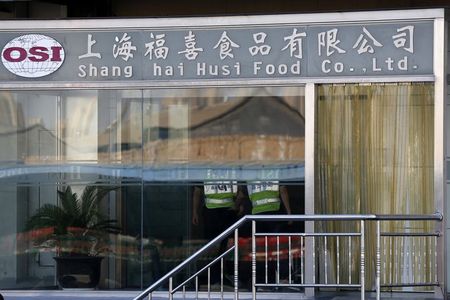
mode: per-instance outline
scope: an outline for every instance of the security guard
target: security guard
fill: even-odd
[[[205,238],[212,239],[221,233],[236,221],[235,204],[235,200],[237,192],[237,186],[236,182],[227,181],[223,182],[205,182],[203,186],[194,186],[193,202],[192,221],[194,225],[199,225],[199,216],[202,200],[203,200],[205,207],[204,215],[205,223]]]
[[[281,201],[283,205],[287,214],[291,214],[291,209],[289,201],[289,197],[286,186],[279,185],[278,181],[257,181],[251,182],[247,185],[248,196],[252,204],[252,214],[280,214],[284,212],[281,209]],[[261,222],[261,226],[257,226],[263,231],[272,233],[280,230],[282,224],[274,222]]]
[[[199,213],[201,210],[201,203],[204,202],[204,208],[203,212],[204,220],[204,233],[206,239],[211,240],[215,238],[229,227],[236,221],[237,217],[235,210],[235,201],[237,193],[237,182],[226,181],[228,182],[206,182],[201,186],[194,186],[193,201],[192,222],[195,226],[199,224]],[[211,270],[211,285],[220,282],[220,269],[218,264],[215,264]],[[219,248],[219,252],[222,253],[227,249],[227,239],[223,239]],[[224,272],[228,274],[226,266]]]
[[[247,183],[248,198],[252,204],[252,214],[271,214],[269,215],[288,213],[286,214],[291,214],[291,210],[287,188],[285,185],[279,185],[279,181],[256,181]],[[284,222],[270,221],[265,222],[257,222],[257,232],[264,233],[277,233],[282,231]],[[268,266],[269,282],[275,282],[275,274],[277,270],[277,266],[275,261],[270,261]],[[280,262],[279,269],[281,280],[285,280],[288,275],[289,268],[285,260]],[[287,245],[283,244],[278,245],[280,251],[287,251]],[[281,206],[282,201],[285,210],[284,212]],[[291,225],[292,221],[287,223]]]

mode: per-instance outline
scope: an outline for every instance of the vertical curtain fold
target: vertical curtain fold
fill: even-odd
[[[315,207],[316,213],[325,214],[428,214],[434,212],[433,175],[434,131],[434,108],[433,85],[428,83],[403,83],[399,84],[368,84],[321,85],[317,87],[316,144],[316,174],[315,182],[316,192]],[[423,240],[417,241],[397,238],[383,241],[384,254],[384,282],[408,281],[414,277],[410,273],[424,280],[432,281],[428,274],[434,268],[433,261],[425,249],[431,245],[432,241]],[[356,241],[350,247],[348,241],[340,241],[340,278],[347,278],[351,275],[355,283],[359,281],[359,247]],[[383,224],[382,231],[401,232],[420,232],[432,230],[431,222],[390,222]],[[375,246],[375,239],[368,238],[366,243],[367,255],[368,289],[374,284]],[[332,222],[317,225],[317,231],[351,232],[360,225],[353,222]],[[334,267],[328,277],[336,277],[336,240],[328,241],[328,259]],[[408,253],[422,254],[424,264],[417,264],[417,258],[407,257]],[[368,226],[367,233],[370,238],[375,236],[375,226]],[[323,242],[318,242],[319,250],[323,250]],[[350,251],[354,253],[353,258],[346,254]]]

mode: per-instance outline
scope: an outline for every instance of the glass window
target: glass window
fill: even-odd
[[[218,206],[223,205],[217,203],[208,205],[208,193],[213,193],[208,189],[222,189],[223,193],[246,189],[249,182],[260,181],[280,184],[289,196],[289,208],[293,214],[304,212],[304,121],[304,91],[303,87],[287,88],[261,87],[251,88],[165,89],[144,91],[143,175],[144,179],[144,239],[157,242],[159,252],[157,268],[150,269],[158,274],[167,272],[178,263],[228,227],[244,214],[253,213],[247,193],[246,198],[239,206],[224,212]],[[157,279],[149,273],[143,275],[146,282]],[[155,248],[150,247],[143,257],[151,256]],[[200,260],[200,265],[212,257],[208,256]],[[249,235],[249,227],[240,232]],[[242,254],[245,261],[245,249]]]
[[[316,187],[320,187],[316,204],[316,211],[322,213],[374,213],[397,214],[425,214],[434,212],[433,194],[434,114],[433,84],[373,84],[371,85],[322,85],[318,87],[317,112],[317,140],[316,163],[317,168]]]
[[[205,186],[223,181],[245,191],[250,183],[271,183],[289,196],[289,209],[293,213],[302,213],[304,204],[304,87],[253,87],[249,88],[204,88],[182,89],[128,90],[13,91],[0,91],[0,205],[5,208],[0,213],[5,226],[0,226],[0,289],[55,288],[56,277],[55,256],[75,250],[95,252],[102,257],[99,289],[141,288],[154,281],[205,243],[211,237],[205,213]],[[38,228],[30,227],[30,220],[44,208],[69,209],[63,194],[76,193],[73,197],[83,198],[88,190],[106,193],[96,200],[96,213],[115,224],[117,231],[89,231],[88,238],[81,234],[81,223],[66,225],[61,239],[51,239],[57,231],[58,226],[45,224]],[[240,207],[240,213],[231,209],[234,220],[246,213],[252,213],[251,202],[247,197],[233,208]],[[198,220],[194,223],[194,202],[198,204]],[[197,191],[201,191],[198,203],[194,199]],[[288,209],[282,204],[281,214]]]
[[[300,87],[286,88],[262,87],[260,88],[223,88],[160,90],[144,91],[144,114],[143,118],[144,128],[144,165],[154,171],[155,166],[162,166],[164,170],[182,169],[190,173],[162,173],[157,175],[161,180],[166,179],[184,180],[188,175],[190,179],[204,180],[213,169],[221,178],[248,179],[274,179],[303,180],[304,152],[304,89]],[[143,174],[150,179],[151,174]],[[267,170],[261,170],[263,165]]]
[[[315,211],[320,214],[428,214],[435,212],[434,193],[434,97],[433,84],[407,83],[403,84],[370,84],[318,85],[317,97],[315,169],[315,186],[316,190]],[[395,232],[423,232],[432,231],[433,222],[383,222],[382,231]],[[412,253],[425,253],[427,245],[407,239],[404,244],[391,243],[386,245],[386,262],[390,259],[389,255],[395,255],[394,261],[404,261],[399,258],[404,253],[404,249],[412,249]],[[354,222],[329,222],[327,230],[342,232],[351,231]],[[390,268],[383,272],[397,278],[404,270],[395,264],[389,264]],[[345,256],[341,259],[342,265],[352,264],[353,276],[358,276],[357,261],[349,262]],[[420,267],[416,261],[406,261],[410,272],[420,274]],[[370,240],[366,246],[368,257],[375,257],[375,242]],[[429,258],[428,265],[421,268],[434,269],[433,259]],[[374,262],[367,264],[370,277],[373,273]],[[336,245],[330,241],[331,257],[335,254]],[[348,268],[341,268],[341,278],[346,278]],[[341,253],[349,253],[348,246],[341,244]],[[432,281],[432,278],[424,278],[422,282]],[[370,232],[374,233],[374,228],[369,228]],[[432,272],[427,272],[427,276],[431,276]]]

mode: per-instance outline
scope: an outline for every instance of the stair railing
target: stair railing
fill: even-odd
[[[238,230],[247,220],[248,216],[244,216],[226,230],[197,251],[158,280],[133,299],[136,300],[141,300],[148,296],[151,300],[152,293],[162,286],[163,284],[168,282],[169,287],[168,292],[168,296],[169,300],[173,300],[173,294],[181,289],[185,290],[185,285],[195,279],[196,293],[198,299],[198,278],[199,274],[205,271],[209,273],[212,265],[221,262],[222,269],[221,272],[221,293],[223,298],[223,258],[230,253],[234,253],[234,299],[238,300],[238,276],[239,272],[238,267],[238,261],[239,257],[238,250]],[[224,239],[229,237],[229,236],[234,233],[234,239],[233,237],[234,244],[228,249],[212,261],[197,272],[175,287],[173,285],[173,280],[174,276],[194,262],[200,257],[221,243]],[[210,292],[210,285],[208,279],[208,295]]]
[[[186,292],[186,286],[195,280],[195,287],[196,299],[198,299],[199,287],[199,275],[207,271],[207,291],[209,300],[211,291],[210,279],[212,266],[221,263],[220,288],[221,300],[224,296],[223,284],[224,276],[224,258],[233,254],[233,291],[235,300],[239,300],[239,230],[246,222],[251,222],[252,231],[251,236],[251,286],[252,298],[256,300],[256,291],[261,288],[355,288],[360,289],[360,299],[365,300],[366,272],[365,244],[366,240],[366,223],[375,221],[376,230],[375,236],[369,238],[376,239],[375,248],[375,284],[376,298],[380,299],[381,289],[409,286],[440,286],[437,277],[437,265],[430,276],[431,280],[424,282],[389,282],[382,282],[380,277],[382,265],[386,266],[385,262],[381,263],[388,255],[382,256],[383,250],[381,239],[404,238],[432,238],[435,245],[430,247],[435,264],[437,263],[437,240],[440,235],[439,231],[431,232],[381,232],[381,222],[404,221],[430,221],[441,222],[442,214],[436,213],[429,215],[288,215],[248,215],[243,217],[218,236],[197,251],[134,298],[134,300],[141,300],[148,296],[148,299],[152,299],[152,293],[157,290],[164,284],[168,284],[168,299],[172,300],[176,292],[182,290],[184,297]],[[355,222],[354,230],[350,232],[282,232],[270,233],[256,231],[256,222],[289,222],[328,222],[332,221]],[[232,242],[228,249],[224,251],[199,270],[174,287],[174,279],[176,275],[224,240],[233,235]],[[340,256],[348,255],[348,263],[355,262],[354,253],[359,254],[359,282],[354,282],[351,276],[353,270],[348,270],[349,277],[347,281],[339,278]],[[288,253],[289,269],[288,282],[284,283],[280,282],[280,237],[288,237]],[[276,282],[268,283],[268,240],[271,236],[276,238],[276,254]],[[293,282],[291,270],[292,266],[292,238],[300,238],[299,252],[301,250],[300,259],[300,283]],[[265,251],[265,282],[257,282],[256,270],[257,260],[257,247],[256,242],[258,238],[263,238]],[[336,255],[337,267],[334,271],[337,277],[334,281],[329,280],[327,276],[331,268],[328,264],[329,256],[327,252],[332,250],[331,239],[334,239],[334,255]],[[344,254],[339,253],[340,243],[347,243],[348,252]],[[316,261],[322,259],[324,272],[316,271]],[[317,252],[316,247],[319,238],[323,245],[323,253]],[[312,270],[305,271],[308,259]],[[321,274],[322,278],[318,279],[316,274]],[[400,249],[408,253],[405,249]]]

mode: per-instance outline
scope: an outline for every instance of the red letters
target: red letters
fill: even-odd
[[[3,56],[6,61],[13,62],[19,62],[25,60],[27,56],[27,53],[25,49],[18,47],[12,47],[5,49],[3,53]],[[13,57],[13,53],[18,54],[18,56],[17,57]]]
[[[58,46],[54,46],[52,47],[51,48],[52,52],[52,56],[51,61],[60,61],[62,60],[61,58],[61,54],[60,56],[62,48],[63,47]]]
[[[53,61],[58,62],[62,61],[61,54],[63,48],[59,46],[54,46],[49,49],[45,47],[40,46],[30,47],[28,53],[26,49],[19,47],[14,47],[6,48],[3,52],[3,57],[6,61],[11,62],[19,62],[23,61],[28,58],[31,62],[41,62],[49,60]]]
[[[40,62],[45,61],[49,59],[49,55],[47,53],[47,48],[43,47],[31,47],[29,53],[32,55],[28,56],[28,57],[30,61],[36,62]]]

